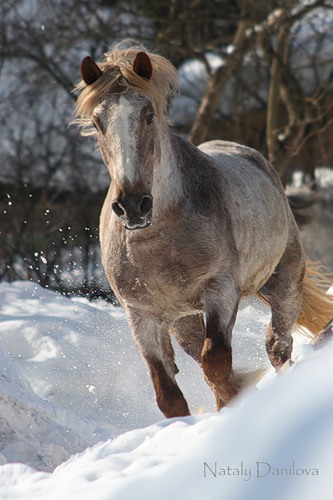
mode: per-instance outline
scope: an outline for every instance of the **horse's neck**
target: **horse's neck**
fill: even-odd
[[[159,162],[154,174],[154,180],[152,192],[155,206],[157,205],[160,210],[168,209],[177,204],[184,197],[183,182],[179,166],[180,166],[182,159],[182,153],[180,148],[178,148],[172,132],[169,128],[165,128],[160,135],[160,157]]]
[[[203,197],[204,193],[208,196],[216,191],[216,185],[211,162],[205,154],[188,141],[175,134],[167,127],[160,136],[160,143],[161,151],[159,164],[154,174],[153,196],[155,206],[162,210],[171,208],[179,203],[198,203],[198,197]]]

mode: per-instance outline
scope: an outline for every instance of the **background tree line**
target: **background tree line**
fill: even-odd
[[[68,291],[85,291],[107,288],[99,262],[98,237],[98,216],[108,184],[107,171],[91,143],[81,139],[75,127],[70,127],[75,98],[72,87],[79,80],[79,62],[87,54],[98,60],[115,43],[125,38],[132,38],[169,58],[180,71],[180,93],[171,110],[175,128],[189,136],[195,144],[214,138],[233,140],[255,147],[269,158],[286,185],[295,167],[314,180],[314,168],[321,165],[332,165],[333,114],[332,109],[333,41],[333,0],[159,0],[56,0],[6,0],[0,7],[0,280],[33,279],[44,285]]]

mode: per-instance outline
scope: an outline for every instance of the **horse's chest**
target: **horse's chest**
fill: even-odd
[[[179,254],[177,247],[168,245],[167,248],[160,244],[156,245],[154,243],[146,246],[138,244],[127,245],[123,243],[113,249],[113,253],[107,273],[112,286],[121,299],[132,305],[144,305],[163,304],[163,307],[185,309],[189,307],[199,308],[199,300],[196,296],[195,278],[192,265],[189,259]]]

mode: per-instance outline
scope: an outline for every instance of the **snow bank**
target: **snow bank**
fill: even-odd
[[[32,390],[36,395],[108,429],[114,435],[139,426],[149,425],[160,418],[161,414],[155,405],[153,389],[145,367],[132,341],[125,315],[121,309],[101,301],[92,303],[80,298],[69,299],[30,282],[17,282],[13,284],[2,283],[0,287],[0,347],[14,359]],[[263,343],[264,328],[268,320],[268,311],[254,309],[252,305],[247,305],[240,315],[236,328],[234,347],[239,367],[250,364],[258,367],[267,361]],[[203,380],[200,368],[175,345],[180,372],[179,381],[188,398],[193,411],[203,406],[206,410],[214,410],[213,397]]]
[[[177,349],[177,362],[181,370],[179,382],[194,412],[201,406],[211,412],[184,418],[163,420],[154,403],[154,395],[145,368],[132,343],[122,310],[103,303],[91,304],[82,299],[67,299],[28,282],[0,285],[0,345],[3,351],[0,358],[0,464],[0,498],[48,498],[145,499],[152,498],[211,499],[231,498],[235,500],[263,499],[304,500],[316,498],[329,499],[333,484],[331,472],[333,428],[333,397],[330,382],[333,378],[332,346],[314,355],[311,347],[296,336],[294,359],[299,361],[289,372],[277,378],[271,369],[258,387],[241,396],[232,407],[213,414],[213,403],[199,369]],[[263,349],[263,328],[268,319],[268,312],[251,303],[241,310],[235,329],[234,344],[236,361],[239,366],[261,366],[267,362]]]
[[[331,472],[333,428],[333,397],[329,381],[333,378],[332,348],[308,359],[285,375],[268,384],[264,389],[247,395],[232,408],[219,413],[164,421],[146,428],[129,432],[115,439],[99,444],[80,455],[75,456],[55,470],[54,474],[38,473],[24,465],[6,465],[2,467],[2,479],[0,483],[1,498],[55,498],[141,499],[158,498],[162,500],[177,498],[193,500],[231,498],[235,500],[263,499],[304,500],[317,498],[330,500],[333,483]]]

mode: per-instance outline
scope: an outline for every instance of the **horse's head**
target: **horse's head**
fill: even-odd
[[[145,52],[138,52],[131,63],[131,70],[137,80],[135,85],[125,85],[123,75],[115,81],[113,87],[96,99],[89,115],[97,133],[99,146],[103,159],[110,172],[112,183],[111,191],[113,195],[112,207],[113,211],[121,220],[126,229],[141,229],[150,225],[152,220],[153,201],[152,192],[154,168],[160,154],[158,112],[155,101],[149,93],[145,91],[145,84],[149,86],[153,71],[151,59]],[[103,67],[96,64],[90,57],[86,57],[81,64],[81,72],[84,83],[87,87],[98,86],[99,80],[103,80],[104,73]]]

